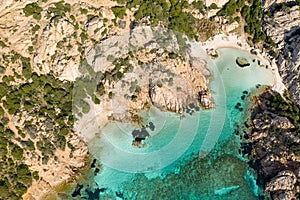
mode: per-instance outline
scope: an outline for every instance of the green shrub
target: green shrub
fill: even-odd
[[[82,9],[80,9],[81,14],[87,14],[88,12],[88,10],[84,8]]]
[[[36,24],[32,29],[33,34],[34,33],[40,29],[40,26]]]
[[[1,180],[0,181],[0,198],[7,199],[9,198],[10,194],[10,185],[6,185],[9,183],[8,182]]]
[[[214,3],[212,3],[209,7],[209,9],[218,9],[218,6]]]
[[[22,57],[21,59],[22,63],[22,73],[25,78],[28,79],[30,78],[32,74],[31,69],[30,58],[26,58]]]
[[[240,7],[237,6],[239,5],[237,5],[235,0],[230,0],[230,1],[226,3],[223,7],[217,14],[219,16],[230,16],[234,15],[238,10],[239,12]]]
[[[0,85],[0,99],[6,95],[9,89],[9,88],[5,82],[1,82]]]
[[[126,14],[126,8],[121,6],[114,6],[116,7],[112,7],[112,10],[116,18],[118,18],[123,19]]]
[[[55,7],[49,7],[47,11],[48,15],[48,19],[51,15],[52,12],[55,16],[65,16],[65,13],[72,11],[71,10],[70,4],[66,3],[64,5],[64,2],[62,1],[59,2],[54,4]]]
[[[1,40],[0,41],[0,45],[3,49],[4,48],[8,46]]]
[[[270,50],[269,52],[269,56],[270,55],[274,58],[278,57],[277,56],[277,54],[274,50]]]
[[[38,20],[41,19],[41,12],[43,11],[41,7],[40,8],[36,2],[33,3],[29,4],[27,4],[23,9],[24,14],[25,12],[25,16],[29,16],[33,15],[33,19],[34,18]]]
[[[64,151],[66,146],[66,140],[64,136],[62,135],[58,135],[57,140],[57,144],[58,148]]]
[[[23,158],[23,149],[16,145],[11,149],[11,153],[13,157],[17,160],[22,160]]]
[[[189,5],[187,1],[183,0],[184,1],[170,0],[169,4],[164,0],[156,0],[152,1],[148,0],[143,1],[141,0],[131,0],[126,5],[129,9],[133,8],[137,8],[134,15],[137,20],[141,20],[148,16],[151,24],[155,26],[160,22],[170,29],[174,30],[187,35],[192,38],[196,38],[194,27],[195,22],[195,18],[189,13],[184,11],[185,8],[188,8]],[[194,3],[193,6],[202,9],[203,4],[198,2]]]

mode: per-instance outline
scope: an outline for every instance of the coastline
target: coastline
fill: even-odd
[[[236,35],[219,34],[213,38],[206,41],[202,43],[203,45],[203,49],[207,51],[211,49],[215,51],[222,48],[235,48],[250,53],[253,48],[249,46],[245,40],[241,37]],[[271,61],[266,57],[260,54],[259,50],[255,49],[258,55],[250,54],[255,58],[260,60],[263,65],[268,66],[268,69],[272,71],[274,82],[273,89],[279,92],[283,92],[282,81],[279,74],[275,63]],[[47,199],[51,199],[51,198],[56,196],[61,190],[65,188],[67,190],[76,186],[72,177],[71,179],[61,183],[57,187],[53,187],[43,196]],[[108,110],[102,109],[101,112],[93,113],[89,113],[93,115],[88,117],[86,122],[80,124],[77,128],[81,128],[86,127],[87,124],[92,124],[87,120],[91,118],[98,117],[104,119],[103,111],[104,112]],[[93,127],[92,125],[88,128],[92,134],[93,131],[90,130],[97,130],[99,125],[95,123]],[[108,120],[99,120],[99,121],[103,127],[110,121]],[[88,142],[92,139],[94,135],[90,135],[89,139],[83,141]],[[81,179],[81,177],[77,175],[75,179]],[[248,113],[250,111],[247,109],[244,114],[247,115],[246,112]],[[111,106],[108,102],[106,106]],[[248,104],[246,108],[251,108]],[[253,93],[251,92],[250,96]]]
[[[257,177],[257,182],[260,188],[264,188],[265,193],[274,199],[299,199],[295,196],[299,195],[299,190],[296,186],[299,179],[297,169],[299,169],[299,152],[297,155],[297,146],[299,139],[295,130],[295,122],[290,121],[288,117],[281,114],[279,108],[272,110],[270,105],[268,105],[267,101],[275,101],[269,96],[278,94],[269,87],[265,87],[253,92],[249,99],[250,105],[248,113],[250,118],[244,118],[242,126],[244,131],[244,146],[242,150],[244,156],[250,160],[249,165],[252,169],[256,171]],[[277,146],[280,146],[280,153],[278,153]],[[289,139],[294,142],[286,143]]]
[[[90,163],[92,163],[93,158],[91,155],[84,161],[87,163],[83,168],[79,169],[68,177],[57,184],[53,185],[51,185],[45,180],[35,181],[25,194],[23,195],[23,199],[25,200],[38,199],[42,199],[49,200],[61,198],[67,199],[72,192],[75,188],[79,180],[86,180],[86,176],[87,178],[91,173]]]
[[[233,34],[227,34],[221,33],[211,38],[204,42],[202,42],[203,49],[209,54],[209,52],[214,52],[219,49],[224,48],[236,48],[245,51],[249,52],[254,58],[259,60],[261,63],[261,65],[263,65],[270,69],[273,75],[274,81],[272,88],[274,90],[281,94],[286,90],[286,88],[281,77],[279,73],[278,68],[274,60],[273,60],[268,56],[266,52],[261,52],[259,49],[255,49],[248,44],[244,36],[240,36]],[[254,50],[255,51],[257,55],[250,53]]]
[[[236,35],[230,35],[220,34],[207,41],[202,43],[203,45],[204,50],[206,50],[213,49],[214,51],[223,48],[235,48],[250,53],[253,48],[252,48],[240,37]],[[258,55],[251,54],[254,58],[258,59],[261,61],[262,65],[268,66],[268,70],[271,70],[273,75],[274,81],[274,85],[272,86],[276,91],[276,89],[281,90],[283,91],[281,85],[282,83],[281,78],[279,79],[275,77],[280,77],[278,72],[278,70],[273,70],[274,66],[270,60],[266,57],[259,53],[259,50],[255,49]],[[91,130],[88,132],[92,133],[94,131],[90,131],[92,130],[97,130],[99,125],[100,124],[93,124],[92,126],[91,123],[87,120],[91,118],[90,117],[94,118],[95,117],[99,117],[104,116],[102,112],[99,112],[95,113],[89,113],[94,115],[92,116],[86,117],[87,121],[84,122],[86,123],[82,123],[76,128],[81,128],[86,127],[87,124],[91,125],[88,129]],[[250,108],[253,102],[252,102],[248,105],[249,102],[246,103],[247,110],[245,110],[243,115],[245,115],[245,116],[250,112]],[[84,141],[88,143],[90,139],[91,141],[94,135],[90,135],[87,140]],[[105,122],[108,123],[109,120],[106,121],[100,120],[101,123],[104,128],[105,124],[104,126]],[[109,105],[107,102],[107,107],[112,105]],[[251,91],[250,95],[254,94]],[[256,91],[253,92],[256,93]],[[101,110],[104,111],[104,109]],[[54,191],[56,191],[55,188]]]
[[[197,1],[160,1],[146,2],[107,0],[57,1],[3,1],[0,20],[0,52],[4,54],[0,58],[0,120],[0,154],[1,164],[0,199],[50,200],[59,199],[210,199],[275,199],[279,200],[300,199],[300,32],[300,1],[239,1],[219,0]]]

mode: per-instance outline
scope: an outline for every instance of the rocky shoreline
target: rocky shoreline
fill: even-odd
[[[252,97],[253,103],[250,114],[250,118],[245,123],[245,125],[250,131],[243,136],[249,141],[243,145],[245,154],[250,160],[249,165],[257,171],[258,177],[257,183],[268,193],[271,195],[272,199],[281,200],[299,199],[300,195],[299,179],[300,177],[300,154],[299,150],[300,134],[299,127],[295,121],[292,121],[292,116],[283,112],[285,109],[289,109],[290,113],[299,114],[299,108],[288,99],[285,99],[275,92],[268,88],[265,91]]]
[[[79,69],[88,52],[101,41],[109,39],[117,46],[112,36],[125,31],[129,31],[136,22],[147,25],[148,15],[142,21],[134,18],[139,6],[131,9],[114,1],[69,1],[39,1],[35,2],[19,1],[2,1],[0,22],[0,51],[3,56],[0,60],[1,83],[6,83],[2,88],[24,86],[24,90],[29,91],[27,86],[31,84],[34,89],[17,101],[19,95],[10,95],[15,105],[16,115],[3,114],[2,122],[10,119],[5,133],[15,133],[10,142],[24,151],[24,158],[32,173],[38,174],[33,181],[30,188],[21,192],[24,199],[43,199],[42,195],[73,181],[84,167],[89,167],[89,152],[79,133],[75,132],[77,139],[67,147],[64,140],[58,137],[54,140],[51,135],[61,136],[60,131],[66,132],[66,127],[71,126],[72,117],[60,111],[71,106],[71,100],[59,108],[55,105],[65,99],[61,86],[49,87],[49,82],[39,89],[50,94],[36,93],[37,88],[29,77],[31,73],[36,78],[45,75],[52,75],[63,82],[70,81],[72,84],[81,73]],[[261,42],[254,47],[264,50],[257,51],[257,56],[264,66],[272,68],[276,84],[273,88],[279,92],[284,91],[281,77],[296,105],[288,99],[284,102],[275,92],[269,91],[257,96],[250,121],[248,122],[251,133],[249,137],[252,148],[251,156],[253,166],[264,180],[261,184],[274,199],[299,199],[299,149],[299,113],[295,108],[300,106],[299,63],[299,51],[300,47],[299,32],[299,1],[268,0],[263,2],[262,27],[267,36],[272,39],[266,48]],[[106,70],[105,76],[103,83],[98,85],[99,93],[97,118],[100,126],[104,126],[111,119],[117,120],[139,118],[136,113],[152,103],[165,110],[182,113],[190,103],[200,104],[205,108],[213,108],[215,104],[208,88],[209,80],[205,66],[187,62],[154,48],[137,54],[136,65],[146,62],[162,65],[164,69],[158,72],[150,95],[148,81],[139,85],[128,76],[127,88],[130,92],[126,97],[120,81],[119,90],[114,90],[116,82],[111,79],[122,75],[126,66],[122,64],[112,70]],[[223,16],[217,16],[217,13],[229,0],[215,1],[205,1],[205,9],[195,1],[190,8],[182,11],[182,16],[188,16],[186,11],[197,19],[214,19],[207,24],[214,24],[208,38],[220,32],[220,34],[204,42],[203,47],[213,58],[218,56],[216,50],[221,47],[234,47],[250,51],[248,35],[244,33],[244,20],[240,13],[234,13],[235,21],[231,22]],[[30,149],[39,147],[46,152],[44,146],[50,152],[58,148],[47,144],[59,144],[67,151],[57,150],[52,154]],[[112,104],[117,105],[126,105],[127,113],[112,108]],[[208,29],[205,23],[195,23],[201,31]],[[282,103],[276,105],[268,104],[274,96]],[[45,103],[44,97],[48,99],[52,110],[42,107]],[[91,127],[87,123],[90,118],[95,116],[87,115],[87,121],[83,121],[82,127]],[[57,102],[51,105],[55,95],[62,95]],[[32,113],[31,117],[24,111],[25,107]],[[187,34],[191,31],[182,29],[183,33]],[[34,109],[30,108],[32,103],[36,104]],[[60,126],[70,120],[64,128]],[[37,128],[33,129],[33,122],[37,124]],[[57,94],[50,92],[57,88]],[[163,73],[168,69],[168,77]],[[15,171],[15,165],[11,164],[11,168]],[[15,176],[7,175],[10,180]],[[116,94],[124,96],[119,99]],[[5,107],[1,102],[0,109]],[[289,113],[297,114],[289,117]],[[15,188],[14,184],[7,188]],[[1,100],[7,101],[7,96]],[[43,99],[37,104],[37,99]],[[100,66],[104,66],[99,59]],[[57,82],[52,79],[51,84]],[[181,29],[183,26],[174,27]],[[20,106],[20,101],[25,104]],[[169,75],[175,73],[175,77]],[[42,139],[37,140],[33,136]],[[8,150],[14,153],[18,151]],[[39,112],[39,116],[34,115]],[[87,132],[92,132],[90,128]]]

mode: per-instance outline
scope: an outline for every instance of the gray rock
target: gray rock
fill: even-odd
[[[298,4],[292,3],[286,3],[291,1],[273,0],[269,0],[264,2],[265,13],[271,10],[272,16],[265,15],[263,19],[264,20],[264,24],[263,28],[267,35],[272,38],[276,45],[273,49],[279,53],[276,59],[281,77],[283,78],[283,82],[286,86],[290,94],[292,99],[300,106],[300,72],[299,74],[300,66],[300,26],[299,28],[300,20],[300,8]],[[285,9],[277,10],[275,8],[282,4],[285,1]]]
[[[275,200],[296,200],[296,198],[293,192],[291,191],[277,191],[279,192],[275,192],[272,196],[272,199]]]
[[[281,190],[290,190],[290,191],[294,189],[297,179],[294,173],[286,170],[287,171],[282,171],[277,174],[279,175],[277,175],[273,178],[271,180],[266,186],[266,191],[271,192],[273,192]]]
[[[289,200],[296,199],[294,192],[295,185],[297,181],[297,177],[296,176],[293,172],[289,171],[285,170],[287,171],[282,171],[278,173],[278,175],[271,179],[271,180],[268,184],[267,182],[266,190],[267,192],[271,192],[272,196],[272,199],[277,200]]]
[[[250,64],[248,60],[246,58],[242,57],[237,57],[236,60],[237,65],[243,68],[244,67],[250,66]]]

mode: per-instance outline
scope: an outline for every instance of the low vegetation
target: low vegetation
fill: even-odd
[[[168,3],[164,0],[156,0],[152,1],[148,0],[144,1],[145,0],[131,0],[126,3],[126,8],[131,9],[137,9],[134,13],[136,20],[145,22],[147,21],[154,26],[159,25],[157,24],[162,24],[166,27],[173,30],[184,34],[192,38],[197,38],[195,32],[194,23],[195,25],[195,19],[192,14],[183,10],[189,8],[189,3],[185,0],[184,1],[170,0]],[[193,5],[202,11],[203,4],[198,1],[193,4]],[[120,1],[118,1],[124,3],[126,2]]]
[[[254,44],[259,42],[261,41],[265,41],[266,37],[266,35],[262,30],[262,19],[263,15],[261,1],[257,1],[249,0],[248,1],[242,0],[230,0],[229,2],[225,4],[223,8],[216,14],[220,16],[228,17],[230,22],[237,21],[239,21],[239,17],[234,17],[240,15],[244,18],[244,19],[246,23],[245,24],[244,31],[250,35],[249,40],[251,40]]]
[[[280,94],[276,94],[276,95],[271,97],[268,102],[267,105],[270,110],[274,113],[278,115],[286,117],[291,121],[298,131],[300,131],[300,108],[292,101],[287,98],[283,98]],[[287,94],[284,96],[288,96]]]
[[[32,15],[34,19],[39,20],[41,19],[41,12],[44,10],[35,2],[33,3],[28,4],[24,7],[23,11],[26,16],[30,16]]]
[[[115,82],[122,79],[123,78],[125,73],[132,71],[133,67],[129,62],[129,57],[125,57],[127,58],[120,58],[113,61],[114,67],[113,69],[109,71],[105,71],[104,73],[98,72],[97,75],[97,85],[96,94],[100,95],[101,96],[105,94],[105,88],[104,84],[105,82],[109,82],[109,84],[113,82]],[[112,94],[108,94],[108,95],[112,97]]]
[[[65,1],[62,1],[55,3],[53,7],[49,7],[47,11],[46,17],[49,18],[53,17],[52,16],[52,14],[56,17],[64,17],[66,14],[67,13],[71,11],[71,7],[70,4],[66,3],[63,2]]]
[[[112,7],[112,10],[114,14],[117,18],[123,19],[126,14],[126,8],[121,6],[114,6],[116,7]]]
[[[0,189],[0,199],[20,199],[32,182],[33,178],[38,181],[38,172],[31,172],[28,167],[24,162],[25,153],[32,153],[36,150],[40,150],[41,156],[37,155],[39,160],[45,164],[48,162],[49,157],[54,155],[55,149],[59,149],[64,150],[68,144],[67,138],[72,131],[73,126],[72,107],[72,84],[67,82],[62,82],[51,75],[38,75],[32,72],[29,58],[25,58],[14,52],[12,55],[4,57],[10,62],[19,63],[22,69],[22,74],[15,73],[13,76],[4,76],[0,85],[0,97],[2,104],[0,107]],[[26,121],[21,124],[15,124],[17,132],[8,125],[9,120],[6,112],[14,119],[22,118]]]

